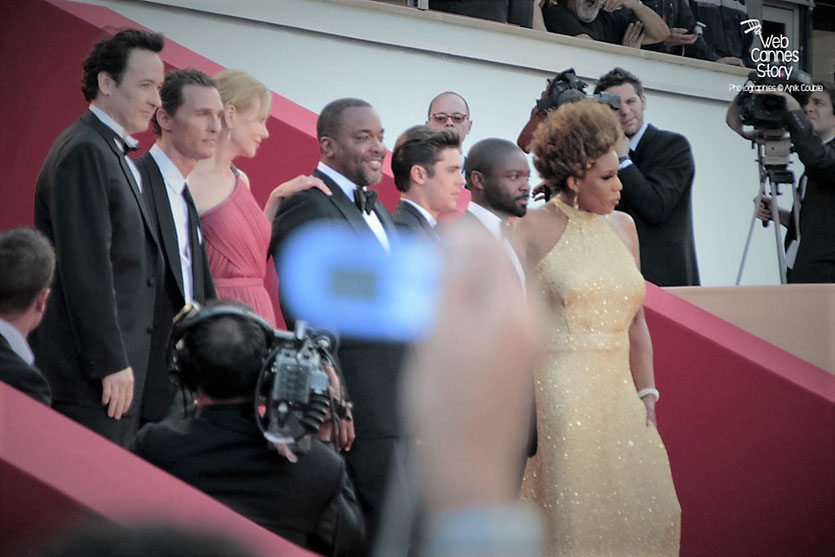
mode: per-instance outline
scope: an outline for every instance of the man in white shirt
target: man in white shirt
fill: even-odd
[[[157,111],[151,123],[158,140],[147,154],[137,161],[144,186],[143,193],[154,221],[163,253],[164,267],[163,279],[158,282],[151,351],[140,413],[140,424],[162,420],[169,412],[176,392],[167,374],[166,350],[173,318],[184,305],[194,300],[201,302],[216,297],[197,213],[186,180],[198,161],[212,156],[220,129],[223,109],[221,98],[212,79],[204,73],[192,68],[168,72],[160,92],[162,106]]]
[[[472,194],[472,199],[462,220],[480,223],[494,236],[501,241],[510,260],[517,272],[523,291],[525,287],[525,277],[523,265],[506,234],[509,218],[514,217],[522,217],[526,214],[530,191],[530,166],[524,153],[515,143],[494,137],[477,142],[469,151],[465,166],[466,176],[466,186]]]
[[[8,384],[47,405],[52,401],[48,382],[34,365],[34,357],[26,338],[41,322],[46,307],[55,266],[54,250],[45,237],[35,229],[19,228],[0,233],[0,381]]]
[[[117,443],[127,444],[136,432],[141,391],[133,387],[143,384],[150,350],[157,277],[159,270],[159,248],[154,227],[143,197],[141,178],[127,154],[137,145],[131,135],[146,130],[150,118],[160,103],[159,90],[164,78],[164,66],[158,54],[163,48],[163,36],[128,28],[96,44],[85,61],[81,89],[91,108],[59,135],[51,147],[38,178],[34,204],[34,224],[54,245],[57,260],[53,293],[42,322],[31,340],[38,364],[50,383],[55,409]]]
[[[401,198],[392,218],[399,231],[429,240],[437,240],[437,234],[434,229],[440,214],[454,209],[465,182],[462,172],[460,137],[451,130],[433,130],[425,126],[416,126],[409,129],[398,138],[392,156],[392,170],[396,187],[401,193]]]
[[[511,243],[509,235],[509,219],[525,217],[530,194],[530,167],[524,152],[513,142],[496,138],[488,138],[477,143],[469,150],[465,166],[467,186],[473,196],[466,211],[458,221],[462,224],[471,223],[487,232],[500,241],[507,258],[514,268],[522,293],[526,293],[526,280],[523,262]],[[517,479],[520,487],[527,457],[535,455],[537,446],[536,411],[531,376],[531,418],[525,431],[519,433],[518,451],[520,464]],[[523,365],[519,373],[531,373]]]

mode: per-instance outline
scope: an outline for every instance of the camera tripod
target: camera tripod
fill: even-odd
[[[757,130],[751,145],[756,147],[760,181],[759,186],[759,198],[770,195],[771,221],[775,224],[774,229],[781,285],[787,283],[786,254],[780,227],[780,210],[776,199],[781,194],[780,187],[783,183],[790,185],[793,200],[791,217],[794,221],[795,229],[799,232],[799,195],[793,172],[788,169],[791,147],[790,139],[783,129],[776,130]],[[758,202],[754,209],[735,285],[740,284],[752,237],[755,224],[758,219]],[[762,222],[763,228],[768,227],[769,222]]]

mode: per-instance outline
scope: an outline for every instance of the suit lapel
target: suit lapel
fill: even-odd
[[[141,191],[136,181],[133,173],[127,161],[126,156],[117,145],[116,142],[121,140],[114,131],[102,122],[88,109],[82,116],[81,120],[91,126],[103,137],[110,148],[116,155],[126,180],[135,198],[146,227],[155,243],[159,244],[159,240],[157,236],[153,220],[152,220]]]
[[[372,231],[355,205],[353,200],[348,197],[339,185],[334,182],[331,178],[317,169],[314,171],[314,175],[324,181],[333,194],[329,198],[330,202],[333,203],[355,231],[360,234],[367,234]]]
[[[157,223],[165,258],[178,286],[181,295],[185,300],[181,263],[179,255],[179,248],[173,216],[164,181],[160,170],[149,151],[138,162],[143,171],[143,179],[148,182],[144,184],[144,192],[150,201],[149,205],[153,208],[155,219]],[[191,251],[194,253],[194,246]]]
[[[656,134],[657,130],[652,124],[648,124],[647,128],[639,143],[634,151],[634,155],[631,157],[634,163],[639,167],[644,155],[648,151],[648,147],[653,141]]]
[[[421,228],[428,234],[435,237],[437,234],[435,230],[417,208],[414,207],[411,203],[401,200],[398,206],[398,210],[408,213],[414,218]]]

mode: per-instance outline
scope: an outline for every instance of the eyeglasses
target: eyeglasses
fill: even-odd
[[[468,114],[458,113],[448,114],[442,112],[430,115],[435,122],[439,124],[445,124],[450,117],[455,124],[460,124],[464,122],[468,119]]]

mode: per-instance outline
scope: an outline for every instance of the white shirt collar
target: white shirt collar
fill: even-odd
[[[12,351],[14,352],[29,365],[33,365],[35,359],[30,347],[24,336],[20,332],[19,330],[10,323],[0,317],[0,335],[6,339],[10,346]]]
[[[826,145],[834,139],[835,139],[835,135],[834,135],[822,141],[822,144]]]
[[[436,224],[436,219],[424,208],[418,204],[411,200],[406,198],[402,198],[402,200],[408,203],[417,209],[422,216],[427,220],[431,227],[435,228]]]
[[[646,130],[648,126],[648,122],[644,122],[644,123],[637,133],[630,139],[630,150],[635,151]]]
[[[150,150],[150,154],[154,159],[160,171],[167,186],[173,189],[179,195],[181,196],[186,184],[186,179],[180,172],[176,166],[162,149],[155,143]]]
[[[468,205],[467,211],[474,215],[497,238],[501,238],[501,229],[502,219],[487,209],[472,201]]]
[[[317,166],[317,170],[325,174],[335,182],[352,201],[354,200],[354,190],[359,187],[349,179],[337,171],[325,164],[324,162],[320,161]]]
[[[89,106],[90,111],[103,123],[111,129],[121,138],[122,138],[127,145],[133,148],[138,146],[138,140],[126,134],[124,128],[120,125],[108,114],[105,111],[91,103]],[[123,147],[120,143],[119,148]]]

